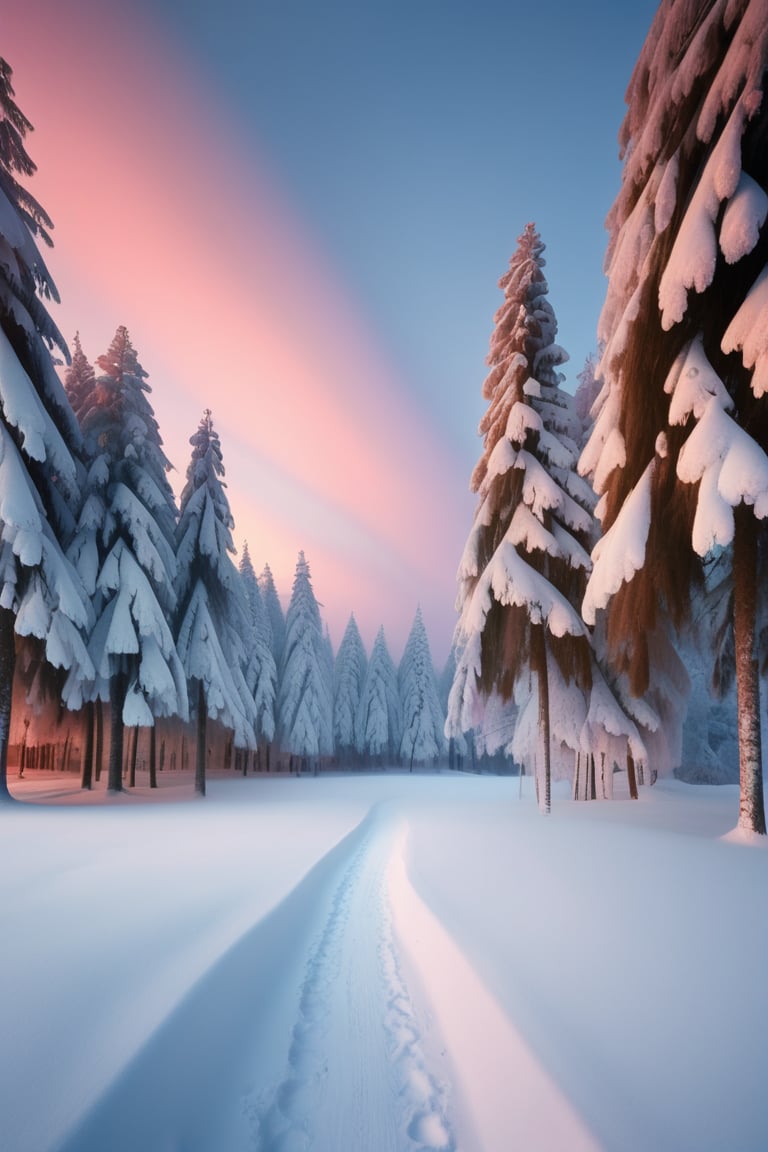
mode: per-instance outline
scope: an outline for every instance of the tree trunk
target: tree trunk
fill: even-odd
[[[550,708],[546,645],[544,624],[531,625],[531,666],[537,678],[538,690],[539,722],[543,759],[543,793],[540,804],[543,814],[549,814],[551,810],[551,766],[550,743]]]
[[[757,596],[757,525],[752,510],[742,504],[734,510],[735,526],[733,568],[734,586],[734,629],[738,716],[738,730],[740,773],[740,796],[739,827],[765,835],[766,827],[763,790],[758,662],[756,658],[755,631]]]
[[[103,704],[100,698],[95,701],[95,779],[98,783],[101,776],[103,757]]]
[[[579,781],[581,760],[581,756],[580,752],[577,752],[575,765],[572,797],[574,801],[580,799],[579,794]]]
[[[136,784],[136,774],[137,754],[139,730],[138,726],[134,726],[132,730],[132,737],[130,745],[129,762],[129,787],[134,788]]]
[[[627,752],[627,770],[629,789],[631,798],[637,800],[638,798],[638,790],[635,771],[635,766],[633,757],[629,750]]]
[[[204,685],[201,679],[198,683],[197,719],[196,761],[195,780],[195,792],[201,796],[205,796],[206,792],[206,730],[207,712]]]
[[[11,609],[0,608],[0,802],[13,800],[8,788],[7,766],[11,719],[12,691],[15,668],[15,634],[14,630],[15,618]]]
[[[94,738],[95,716],[95,710],[93,701],[87,701],[84,707],[84,718],[85,740],[81,776],[81,789],[91,790],[93,782]]]
[[[149,764],[149,785],[151,789],[157,788],[157,762],[156,741],[157,721],[150,729]]]
[[[110,724],[110,749],[108,765],[108,792],[123,792],[122,772],[124,728],[123,723],[123,710],[128,684],[127,672],[121,671],[113,679],[111,689]]]

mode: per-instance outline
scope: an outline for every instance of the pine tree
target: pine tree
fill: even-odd
[[[407,761],[412,772],[413,762],[423,763],[436,760],[444,753],[445,747],[443,732],[445,719],[439,698],[436,678],[427,635],[419,606],[414,619],[398,670],[398,686],[402,709],[403,725],[400,749],[403,761]]]
[[[256,716],[255,723],[255,733],[258,742],[269,745],[275,736],[275,717],[277,686],[277,671],[271,645],[271,629],[250,555],[247,542],[244,542],[239,568],[249,609],[252,630],[247,645],[246,681],[254,700]]]
[[[588,620],[607,609],[609,651],[615,666],[628,674],[633,692],[644,693],[675,660],[668,620],[680,629],[690,618],[691,592],[702,584],[702,558],[726,551],[731,566],[731,613],[738,693],[741,776],[740,827],[765,833],[756,623],[764,604],[763,560],[768,543],[765,520],[768,510],[768,339],[764,317],[768,303],[768,169],[765,158],[768,109],[763,90],[768,58],[768,16],[764,0],[686,4],[662,0],[627,90],[628,109],[620,137],[624,166],[621,190],[609,216],[608,291],[599,330],[606,345],[600,368],[603,380],[595,428],[582,456],[581,471],[593,476],[605,535],[598,546],[584,610]]]
[[[283,652],[285,643],[286,621],[274,581],[273,575],[269,564],[266,563],[259,579],[259,586],[270,630],[270,639],[272,650],[279,676],[282,665]]]
[[[356,723],[356,746],[360,755],[393,762],[398,754],[402,737],[402,711],[396,670],[387,646],[383,626],[377,634],[364,680]]]
[[[206,793],[207,718],[218,720],[233,733],[236,748],[255,748],[256,707],[243,672],[247,659],[245,643],[251,638],[252,624],[245,589],[230,555],[235,552],[232,536],[233,522],[223,480],[225,473],[219,437],[213,425],[211,410],[206,409],[195,434],[190,438],[192,452],[181,497],[177,533],[177,647],[189,687],[197,728],[195,790],[200,796]]]
[[[66,704],[75,698],[79,681],[93,672],[81,633],[89,623],[89,607],[79,580],[62,552],[74,526],[74,513],[79,497],[75,459],[80,439],[77,424],[53,365],[51,350],[57,347],[68,360],[67,346],[47,311],[45,300],[58,300],[58,294],[37,245],[36,237],[50,245],[50,219],[16,177],[31,177],[37,169],[26,152],[25,137],[32,127],[15,103],[9,64],[0,58],[0,800],[7,799],[7,758],[17,641],[42,651],[49,665],[69,672],[63,691]]]
[[[353,613],[347,625],[335,662],[334,676],[333,732],[336,751],[340,759],[350,758],[355,750],[355,728],[367,666],[367,660],[362,639]]]
[[[176,604],[173,582],[177,571],[174,553],[175,501],[166,475],[170,467],[149,400],[147,378],[125,327],[119,327],[107,353],[96,362],[101,371],[90,393],[84,392],[77,414],[81,424],[87,472],[82,509],[69,553],[94,604],[95,622],[88,644],[97,677],[89,696],[109,701],[111,730],[108,790],[121,791],[124,727],[153,726],[155,716],[187,715],[186,685],[168,620]]]
[[[305,760],[333,754],[332,717],[332,683],[329,675],[328,654],[318,604],[312,587],[309,566],[302,551],[298,556],[291,598],[285,620],[285,636],[278,702],[278,728],[281,745],[291,756]]]
[[[579,427],[572,400],[560,387],[563,377],[557,369],[568,357],[555,341],[557,327],[544,274],[543,245],[533,224],[528,224],[500,284],[505,298],[495,317],[483,395],[490,403],[480,426],[485,448],[470,483],[480,499],[459,570],[459,659],[450,705],[449,736],[481,725],[484,702],[494,693],[509,701],[531,675],[536,691],[537,724],[531,728],[538,746],[529,750],[543,769],[542,808],[550,811],[550,661],[556,664],[560,680],[568,688],[588,690],[591,673],[590,641],[578,609],[589,562],[592,492],[576,473]]]

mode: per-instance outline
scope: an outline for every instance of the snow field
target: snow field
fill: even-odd
[[[539,817],[532,792],[509,778],[391,774],[307,779],[212,779],[206,801],[146,805],[137,793],[104,807],[97,792],[82,806],[46,808],[40,781],[21,782],[38,803],[0,810],[0,882],[6,929],[0,954],[0,1151],[14,1152],[298,1152],[496,1152],[602,1148],[636,1152],[759,1152],[764,1148],[768,935],[768,851],[723,840],[737,819],[737,789],[658,785],[636,802],[573,804],[556,788],[551,819]],[[53,781],[49,792],[67,793],[68,784]]]

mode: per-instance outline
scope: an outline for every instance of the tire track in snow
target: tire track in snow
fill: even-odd
[[[371,826],[350,857],[331,902],[327,918],[305,970],[283,1079],[269,1091],[243,1101],[258,1152],[412,1152],[458,1152],[448,1116],[448,1087],[431,1072],[425,1059],[417,1011],[410,997],[399,963],[388,900],[388,866],[399,828],[394,819],[380,810],[370,817]]]

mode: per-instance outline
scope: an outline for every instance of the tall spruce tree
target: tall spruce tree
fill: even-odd
[[[403,718],[396,670],[387,646],[383,626],[377,634],[362,686],[361,697],[356,723],[356,747],[361,756],[376,758],[380,761],[394,762],[399,752],[402,736]]]
[[[190,696],[197,723],[195,789],[200,796],[206,793],[207,718],[217,720],[232,732],[236,748],[255,748],[256,706],[243,672],[247,662],[246,645],[252,634],[251,616],[243,583],[231,557],[235,550],[232,537],[234,524],[222,477],[225,473],[219,437],[213,425],[211,410],[205,410],[196,432],[190,439],[192,452],[181,497],[177,537],[177,647],[190,689]]]
[[[89,608],[83,589],[62,551],[74,526],[74,513],[79,497],[75,459],[80,439],[77,424],[53,365],[51,351],[57,347],[68,360],[67,346],[47,311],[45,300],[58,300],[57,291],[38,248],[36,237],[50,245],[51,220],[18,179],[31,177],[37,169],[26,152],[25,137],[32,126],[15,103],[11,67],[0,58],[0,800],[8,798],[7,761],[17,640],[41,650],[50,666],[70,671],[64,691],[68,703],[81,678],[93,674],[81,632],[88,624]]]
[[[578,609],[589,564],[592,492],[576,472],[579,428],[571,397],[560,388],[563,377],[558,368],[568,357],[555,342],[557,327],[544,274],[544,247],[533,224],[527,224],[500,284],[505,300],[497,311],[487,363],[491,369],[482,388],[489,406],[480,426],[485,448],[470,482],[479,502],[458,572],[459,654],[450,704],[448,735],[457,735],[482,725],[483,706],[494,694],[507,701],[532,679],[538,723],[529,727],[535,745],[529,750],[542,774],[541,806],[549,812],[551,763],[550,662],[557,670],[557,685],[587,691],[591,678],[590,640]]]
[[[420,607],[417,610],[398,669],[398,685],[402,709],[403,723],[400,751],[403,759],[412,771],[414,762],[423,763],[436,760],[446,751],[443,733],[445,718],[439,698],[438,688],[427,635]]]
[[[293,757],[304,763],[333,753],[332,715],[333,691],[326,643],[318,604],[313,591],[309,566],[302,551],[298,556],[291,598],[285,620],[285,636],[278,702],[278,727],[281,746]]]
[[[249,609],[252,630],[246,645],[246,680],[255,703],[255,732],[258,743],[269,746],[275,736],[275,719],[277,684],[277,671],[271,644],[271,627],[268,619],[247,543],[245,541],[239,564],[239,569]]]
[[[336,753],[340,760],[349,759],[355,751],[355,728],[367,666],[366,654],[355,617],[351,614],[335,660],[334,675],[333,731]]]
[[[84,388],[77,413],[83,436],[86,473],[83,504],[69,553],[93,602],[96,620],[88,641],[96,679],[88,695],[110,703],[109,791],[122,791],[124,727],[153,726],[155,716],[188,716],[186,684],[168,621],[176,602],[174,587],[176,564],[174,553],[175,499],[166,475],[170,468],[148,396],[151,389],[125,326],[119,327],[107,352],[96,361],[100,372],[90,392]]]
[[[273,575],[269,564],[267,562],[259,578],[259,586],[269,626],[272,650],[279,677],[282,664],[283,652],[285,641],[286,621],[276,588]]]
[[[628,110],[619,136],[624,163],[621,191],[609,215],[608,292],[598,332],[605,343],[597,421],[580,463],[584,474],[593,476],[605,535],[597,547],[584,612],[590,621],[606,609],[610,659],[629,677],[634,693],[644,692],[675,664],[668,620],[679,628],[689,620],[692,590],[702,582],[702,558],[722,554],[729,563],[731,618],[738,696],[741,775],[740,827],[764,833],[758,662],[767,652],[758,643],[757,622],[765,608],[765,557],[768,553],[768,326],[768,102],[763,98],[768,55],[768,11],[764,0],[702,1],[694,5],[662,0],[627,89]]]

